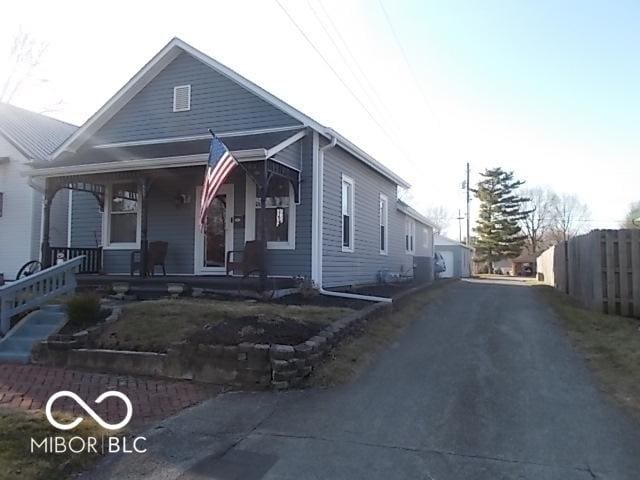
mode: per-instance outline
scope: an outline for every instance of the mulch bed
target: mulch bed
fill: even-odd
[[[226,319],[219,324],[205,326],[202,330],[190,336],[188,342],[195,344],[224,345],[236,345],[243,342],[294,345],[301,343],[316,335],[324,328],[324,324],[289,319],[282,317],[278,317],[258,315]]]

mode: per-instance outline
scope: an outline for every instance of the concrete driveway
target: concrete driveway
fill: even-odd
[[[238,393],[222,395],[168,420],[149,433],[148,453],[109,458],[85,478],[224,479],[488,479],[640,479],[640,427],[603,396],[580,358],[571,348],[551,310],[539,301],[534,289],[521,282],[495,282],[484,280],[453,283],[409,328],[404,336],[379,357],[376,363],[354,383],[333,389],[278,393]]]

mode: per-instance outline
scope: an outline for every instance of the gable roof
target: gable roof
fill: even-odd
[[[174,38],[137,73],[109,100],[72,135],[51,154],[53,160],[65,152],[74,152],[96,132],[182,52],[187,53],[243,87],[252,93],[273,105],[301,123],[301,125],[311,128],[327,138],[336,138],[338,145],[353,155],[371,168],[404,188],[409,188],[410,184],[344,137],[333,130],[324,126],[224,65],[176,37]]]
[[[6,103],[0,103],[0,135],[4,136],[16,148],[30,160],[47,160],[59,145],[77,130],[76,126],[67,123],[47,116],[26,110]]]
[[[439,234],[434,235],[434,245],[437,246],[446,246],[444,245],[458,246],[474,251],[474,248],[469,246],[465,244],[454,240]]]
[[[406,215],[423,224],[435,229],[435,225],[428,219],[413,208],[401,200],[397,199],[397,209]]]

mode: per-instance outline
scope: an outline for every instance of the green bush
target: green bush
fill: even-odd
[[[98,322],[100,318],[100,297],[94,294],[78,294],[66,301],[68,319],[68,325],[71,327],[84,328]]]

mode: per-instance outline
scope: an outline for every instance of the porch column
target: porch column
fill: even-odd
[[[42,214],[43,216],[42,231],[41,254],[41,262],[44,268],[47,268],[51,266],[51,257],[50,250],[51,252],[50,239],[50,226],[51,206],[53,198],[55,195],[56,191],[53,187],[52,183],[49,179],[45,179],[45,189],[43,197],[43,210]]]
[[[267,192],[270,176],[268,169],[267,160],[264,160],[262,179],[260,190],[260,197],[261,205],[258,223],[259,238],[262,242],[262,260],[266,265],[267,245],[266,211],[266,204]],[[267,274],[264,264],[259,273],[259,287],[262,292],[266,290],[267,284]]]
[[[150,188],[150,180],[144,176],[143,178],[139,179],[139,200],[141,203],[140,212],[141,218],[140,251],[140,277],[146,277],[148,273],[147,270],[148,231],[148,210],[147,199]]]

